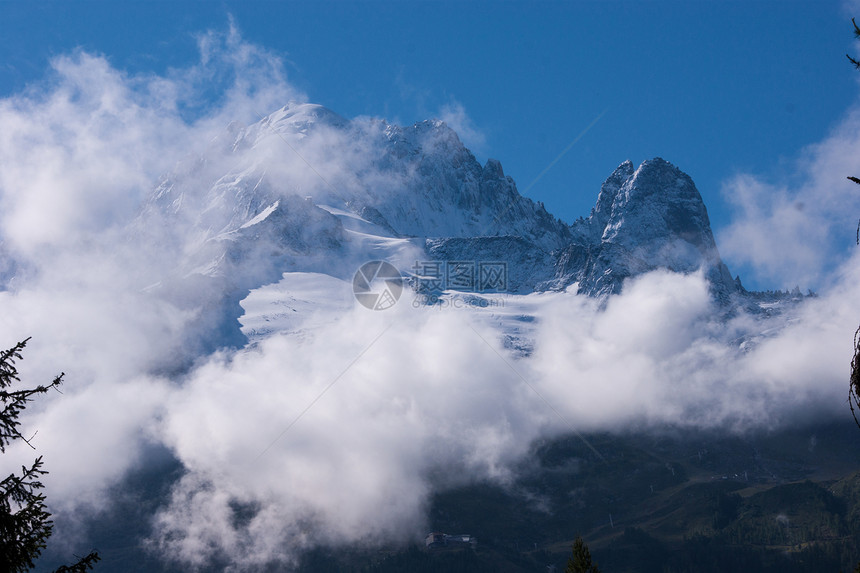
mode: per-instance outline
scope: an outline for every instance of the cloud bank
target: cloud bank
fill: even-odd
[[[48,80],[0,103],[0,237],[6,257],[6,290],[0,293],[0,342],[7,347],[32,334],[21,368],[26,383],[48,380],[60,370],[67,372],[65,394],[51,396],[29,410],[25,426],[40,431],[34,442],[49,468],[48,497],[55,511],[104,510],[105,491],[144,462],[148,445],[167,447],[184,469],[152,523],[149,547],[158,554],[193,568],[221,558],[240,571],[275,561],[294,565],[304,549],[321,544],[412,541],[427,529],[426,507],[433,492],[483,478],[508,483],[533,440],[569,432],[669,425],[737,431],[797,422],[798,418],[844,413],[845,378],[860,291],[860,256],[845,257],[834,272],[815,258],[842,226],[852,230],[855,212],[836,188],[846,168],[858,116],[852,113],[830,139],[810,150],[802,185],[777,189],[745,176],[731,183],[740,219],[723,234],[720,248],[776,276],[827,276],[820,294],[778,318],[764,319],[741,314],[721,322],[702,276],[655,272],[633,280],[604,307],[569,292],[507,297],[502,309],[414,309],[407,298],[385,314],[356,307],[292,334],[276,334],[253,346],[201,355],[191,341],[205,313],[167,286],[151,287],[166,276],[191,235],[181,228],[156,240],[131,241],[127,232],[144,200],[178,159],[207,148],[233,119],[252,124],[258,116],[304,97],[288,84],[277,57],[245,42],[234,29],[200,36],[201,61],[163,76],[131,76],[111,67],[104,57],[82,52],[54,59]],[[334,187],[345,184],[365,162],[367,150],[324,135],[301,148]],[[534,315],[532,356],[519,358],[506,345],[499,323],[521,314]],[[294,192],[327,189],[295,159],[273,171]],[[269,167],[275,137],[245,156]],[[11,461],[30,459],[33,452],[22,448],[6,455]],[[468,127],[462,108],[453,107],[451,116]]]

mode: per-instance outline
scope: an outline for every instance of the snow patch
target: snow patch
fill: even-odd
[[[259,223],[263,221],[267,218],[278,208],[280,204],[280,199],[262,211],[252,219],[242,225],[241,225],[240,229],[244,229],[250,227]]]

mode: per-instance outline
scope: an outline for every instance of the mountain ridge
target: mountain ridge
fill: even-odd
[[[503,291],[517,295],[549,291],[570,291],[603,300],[622,291],[626,280],[660,269],[686,274],[701,272],[722,315],[730,316],[739,309],[753,314],[778,312],[783,297],[769,297],[766,305],[732,276],[719,253],[703,199],[690,176],[659,156],[636,165],[626,159],[604,180],[590,215],[568,224],[549,213],[542,204],[521,195],[499,160],[489,159],[482,166],[450,127],[440,120],[426,120],[403,128],[378,118],[346,119],[317,104],[289,104],[249,127],[232,122],[200,156],[189,158],[163,177],[141,211],[136,228],[172,236],[181,247],[175,254],[177,270],[168,282],[193,282],[194,302],[199,302],[199,292],[209,292],[206,307],[223,309],[218,332],[236,331],[226,338],[240,345],[241,301],[261,286],[279,284],[286,273],[307,272],[331,276],[348,285],[356,269],[368,260],[387,260],[396,266],[411,285],[418,288],[420,262],[503,262],[508,270]],[[243,332],[270,332],[271,325],[244,325]],[[469,287],[442,284],[438,290],[470,291]],[[288,281],[277,288],[289,290]]]
[[[380,237],[431,239],[435,253],[442,253],[446,239],[470,239],[477,247],[483,237],[518,236],[530,244],[534,261],[544,261],[533,268],[534,289],[563,288],[579,281],[579,292],[597,296],[619,292],[625,278],[658,268],[691,273],[702,266],[720,291],[738,290],[719,256],[707,216],[707,210],[692,180],[675,166],[659,158],[643,162],[637,169],[626,160],[604,182],[590,217],[568,224],[548,213],[542,203],[523,197],[498,160],[489,159],[482,167],[452,129],[439,120],[428,120],[403,128],[378,119],[347,120],[319,105],[288,105],[248,128],[232,124],[217,139],[225,143],[233,167],[207,187],[191,180],[197,173],[193,170],[166,176],[150,199],[150,209],[178,213],[189,203],[199,211],[193,223],[207,241],[233,233],[276,203],[278,197],[309,192],[313,205],[327,204],[354,214],[378,228]],[[312,167],[320,181],[289,186],[261,165],[242,158],[242,150],[257,149],[274,134],[285,141],[295,139],[281,154],[300,154],[302,145],[319,134],[336,136],[334,152],[355,141],[370,148],[363,158],[368,162],[345,184],[338,173],[333,182]],[[203,157],[196,163],[210,165],[218,162]],[[280,202],[268,216],[285,211]],[[197,202],[186,199],[197,188]],[[403,185],[393,193],[391,185]]]

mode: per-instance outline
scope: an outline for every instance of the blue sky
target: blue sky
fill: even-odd
[[[525,195],[544,202],[550,211],[566,221],[588,215],[603,179],[625,158],[637,163],[659,155],[692,175],[705,199],[716,231],[728,226],[737,215],[727,183],[740,174],[751,174],[758,182],[791,188],[804,178],[797,160],[803,147],[820,142],[841,124],[857,98],[857,78],[844,57],[854,50],[848,5],[837,2],[660,2],[642,2],[155,2],[0,2],[0,98],[16,94],[48,77],[49,59],[80,49],[105,56],[113,67],[131,74],[161,74],[188,66],[199,58],[197,38],[208,30],[227,30],[231,18],[245,41],[281,56],[288,82],[316,101],[347,117],[372,115],[407,124],[430,117],[448,117],[480,160],[497,157]],[[757,283],[792,278],[756,272],[755,260],[730,255],[726,257],[733,268]]]

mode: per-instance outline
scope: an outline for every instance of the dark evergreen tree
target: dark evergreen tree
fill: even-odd
[[[27,571],[34,567],[34,560],[38,558],[52,532],[53,523],[46,508],[41,479],[48,472],[42,468],[43,463],[40,455],[30,467],[22,466],[20,474],[12,473],[0,482],[0,572],[14,573]],[[52,388],[56,389],[62,382],[64,374],[60,374],[48,385],[28,389],[12,390],[13,383],[20,382],[15,362],[21,359],[21,353],[29,338],[0,354],[0,400],[3,408],[0,414],[0,453],[5,453],[7,447],[18,439],[33,447],[20,430],[18,417],[35,395],[45,393]],[[72,565],[60,567],[56,573],[74,573],[88,571],[99,558],[98,553],[92,552]]]
[[[596,565],[592,563],[590,552],[587,545],[583,541],[581,536],[577,536],[572,547],[572,554],[568,561],[565,573],[601,573]]]

